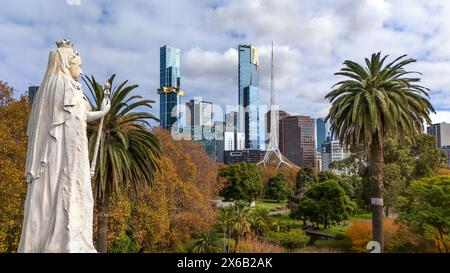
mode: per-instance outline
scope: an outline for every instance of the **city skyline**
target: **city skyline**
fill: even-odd
[[[450,69],[447,31],[450,27],[450,22],[445,15],[450,9],[450,3],[441,1],[340,1],[261,1],[256,4],[252,1],[172,1],[170,6],[154,1],[145,2],[131,1],[126,3],[101,1],[81,1],[81,6],[70,6],[61,1],[29,1],[27,9],[23,9],[20,1],[5,1],[1,12],[0,33],[6,38],[0,47],[0,76],[20,92],[25,92],[29,85],[39,85],[43,75],[48,53],[55,40],[66,37],[72,40],[83,59],[83,71],[104,81],[111,73],[117,73],[118,77],[140,85],[139,93],[145,97],[158,101],[154,91],[158,86],[158,48],[165,44],[173,45],[185,53],[182,64],[184,89],[189,93],[189,97],[199,96],[218,105],[236,104],[234,96],[237,84],[238,44],[253,44],[260,49],[260,104],[269,104],[270,41],[275,40],[275,52],[278,98],[277,102],[290,113],[321,117],[327,114],[330,105],[322,98],[340,78],[333,76],[346,58],[360,62],[371,53],[381,51],[392,58],[405,53],[419,60],[414,69],[423,72],[423,84],[431,89],[431,101],[440,114],[432,116],[434,123],[450,120],[450,85],[444,71]],[[168,22],[162,17],[169,12],[176,15]],[[246,16],[243,14],[259,14],[264,20]],[[159,105],[154,105],[153,114],[159,113]],[[49,6],[57,8],[58,13],[54,14]]]

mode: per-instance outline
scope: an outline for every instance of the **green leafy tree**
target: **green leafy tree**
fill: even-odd
[[[327,228],[349,218],[355,211],[356,205],[346,194],[343,188],[339,185],[337,181],[331,180],[327,180],[327,181],[316,183],[309,188],[299,203],[298,208],[302,215],[317,225],[322,224]]]
[[[327,171],[320,171],[317,177],[318,182],[322,182],[328,180],[335,180],[337,181],[339,177],[335,174],[331,172]]]
[[[437,176],[439,177],[425,178],[414,181],[408,189],[405,197],[400,197],[399,203],[401,211],[398,216],[397,220],[405,223],[416,231],[433,241],[439,252],[444,252],[448,253],[450,248],[450,240],[449,236],[450,228],[450,176]]]
[[[372,204],[373,241],[379,241],[383,250],[383,222],[384,218],[382,200],[383,196],[384,176],[384,140],[388,137],[401,138],[408,135],[414,140],[415,135],[423,131],[423,125],[424,121],[431,123],[429,115],[434,109],[428,98],[428,89],[418,84],[421,79],[412,76],[415,72],[405,70],[405,66],[417,61],[413,59],[405,59],[406,55],[401,56],[388,64],[384,64],[387,56],[381,57],[381,53],[373,54],[371,59],[366,58],[364,66],[350,60],[344,61],[344,68],[334,74],[347,78],[335,84],[336,88],[325,96],[332,104],[329,115],[325,119],[330,122],[332,134],[337,136],[342,143],[347,146],[353,146],[364,145],[369,154],[372,200],[377,201]]]
[[[437,148],[433,137],[425,134],[417,134],[415,144],[407,137],[401,142],[392,138],[386,138],[384,146],[384,161],[385,165],[384,178],[384,208],[387,216],[392,209],[397,210],[396,200],[398,196],[404,195],[412,180],[431,176],[437,169],[446,165],[445,156],[440,148]],[[361,149],[357,149],[351,153],[349,157],[343,160],[331,163],[337,170],[344,171],[346,175],[340,175],[338,180],[341,186],[343,186],[349,196],[357,202],[359,207],[366,210],[370,204],[370,187],[369,189],[370,171]]]
[[[282,174],[280,173],[275,176],[270,178],[268,183],[266,187],[266,195],[268,198],[277,200],[279,202],[287,199],[292,195],[292,191],[289,186],[288,183],[287,178]]]
[[[127,80],[112,89],[111,94],[111,109],[104,118],[103,128],[95,173],[93,180],[98,219],[97,249],[101,252],[107,252],[108,214],[108,208],[120,192],[127,192],[130,188],[135,195],[153,181],[155,171],[159,170],[157,163],[160,151],[159,141],[155,135],[149,131],[146,126],[150,127],[150,120],[158,121],[148,110],[155,101],[143,99],[138,95],[130,95],[139,85],[127,86]],[[104,97],[102,86],[92,77],[83,78],[93,98],[90,102],[93,109],[98,109]],[[89,128],[89,150],[91,155],[93,154],[99,126],[93,123]],[[112,87],[115,75],[114,74],[108,81]]]
[[[304,168],[299,170],[296,176],[296,185],[297,193],[301,193],[305,192],[308,186],[313,184],[313,183],[317,182],[317,178],[312,169],[310,168]]]
[[[447,162],[445,154],[441,149],[437,148],[435,140],[433,136],[429,135],[422,134],[417,140],[412,147],[411,156],[416,159],[414,169],[412,176],[415,179],[426,177],[431,177],[434,173],[437,168],[447,166]]]
[[[225,178],[227,182],[225,186],[221,191],[221,195],[230,200],[243,200],[251,202],[251,201],[255,200],[257,196],[261,194],[263,189],[262,181],[262,177],[255,164],[240,163],[238,164],[230,165],[222,169],[219,173],[219,177]]]

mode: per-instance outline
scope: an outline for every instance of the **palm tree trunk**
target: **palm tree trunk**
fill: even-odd
[[[108,223],[108,210],[107,201],[105,200],[99,200],[99,202],[97,206],[98,210],[98,227],[97,248],[98,252],[105,253],[107,252],[107,245]]]
[[[371,201],[372,215],[372,229],[373,241],[379,242],[381,251],[383,251],[383,224],[384,220],[383,201],[383,194],[384,172],[384,153],[382,145],[376,136],[371,147],[370,162],[371,184],[371,191],[372,197]]]
[[[239,233],[235,238],[235,242],[234,253],[237,253],[239,243],[240,237]]]

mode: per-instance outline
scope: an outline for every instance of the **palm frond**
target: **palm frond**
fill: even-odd
[[[117,196],[119,192],[131,188],[136,194],[144,188],[152,183],[155,173],[159,171],[158,160],[160,156],[160,144],[158,138],[143,125],[150,127],[150,120],[159,121],[155,116],[145,111],[151,109],[153,100],[143,99],[138,95],[131,95],[138,85],[127,85],[128,81],[124,81],[113,88],[110,95],[111,101],[111,108],[109,112],[104,118],[104,122],[98,161],[93,179],[95,198],[104,200],[111,197]],[[90,102],[93,109],[98,109],[103,99],[103,87],[92,76],[83,78],[93,98]],[[98,122],[89,125],[89,150],[92,157],[98,130]],[[112,75],[108,81],[112,87],[116,75]],[[134,112],[138,108],[143,110],[139,112]]]

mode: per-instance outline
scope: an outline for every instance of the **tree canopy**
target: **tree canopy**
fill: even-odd
[[[305,192],[298,205],[298,209],[301,216],[318,225],[321,224],[326,228],[349,218],[356,210],[356,205],[347,195],[342,187],[334,180],[326,180],[326,181],[315,183]]]
[[[398,217],[398,221],[406,223],[417,231],[423,234],[431,240],[435,242],[436,248],[441,252],[449,252],[450,248],[450,241],[449,237],[450,227],[450,176],[438,176],[430,178],[424,178],[414,181],[407,190],[405,196],[400,198],[400,205],[401,211]]]
[[[292,194],[292,190],[290,189],[288,184],[287,179],[283,174],[280,173],[275,176],[270,178],[265,190],[266,194],[266,197],[280,201],[288,199]]]
[[[220,170],[219,177],[226,178],[226,183],[224,187],[221,192],[222,196],[229,200],[243,200],[251,202],[251,201],[255,200],[257,196],[261,194],[263,189],[262,182],[262,177],[255,164],[239,163],[240,164],[229,165]]]

